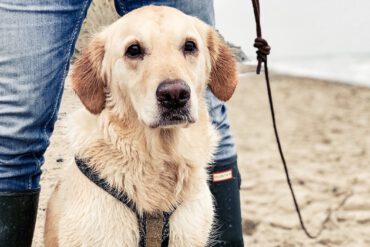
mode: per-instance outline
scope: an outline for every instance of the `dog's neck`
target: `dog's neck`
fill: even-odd
[[[205,119],[200,118],[197,122],[186,128],[158,129],[152,129],[134,121],[128,121],[114,117],[108,112],[103,113],[98,116],[93,116],[85,111],[80,113],[76,120],[78,124],[71,130],[77,155],[88,159],[91,166],[112,185],[126,192],[130,198],[138,204],[138,209],[146,212],[169,211],[180,202],[196,194],[196,190],[203,187],[199,184],[207,181],[206,167],[211,161],[213,149],[215,148],[217,137],[208,120],[207,113],[201,114]]]

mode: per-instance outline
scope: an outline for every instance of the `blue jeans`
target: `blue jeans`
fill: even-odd
[[[40,185],[41,166],[44,161],[43,155],[49,144],[49,139],[52,134],[58,111],[69,64],[82,23],[92,0],[65,0],[61,1],[49,0],[0,0],[0,131],[0,191],[37,189]],[[213,1],[205,0],[161,0],[153,1],[121,0],[116,2],[116,6],[122,15],[129,11],[147,4],[163,4],[178,8],[188,14],[195,15],[209,24],[214,25]],[[217,161],[236,157],[234,142],[230,134],[225,105],[214,97],[209,90],[205,93],[208,100],[210,114],[213,122],[221,134],[222,140],[215,157]]]

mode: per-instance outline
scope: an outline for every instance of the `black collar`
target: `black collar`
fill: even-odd
[[[130,200],[126,193],[120,191],[113,187],[104,179],[99,177],[99,174],[95,171],[89,166],[88,166],[86,161],[79,158],[75,156],[75,161],[77,166],[84,175],[91,181],[99,187],[124,204],[136,215],[138,221],[140,238],[139,247],[146,247],[146,226],[148,214],[144,212],[142,216],[138,213],[136,205],[132,200]],[[174,210],[170,212],[163,212],[163,223],[161,243],[161,247],[167,247],[169,243],[169,219],[172,214]]]

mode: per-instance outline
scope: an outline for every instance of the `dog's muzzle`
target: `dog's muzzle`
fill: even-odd
[[[180,124],[185,123],[190,123],[194,122],[189,110],[190,108],[190,104],[191,90],[187,83],[182,80],[166,80],[160,83],[156,91],[156,95],[160,113],[160,118],[157,126],[153,126],[155,127]]]

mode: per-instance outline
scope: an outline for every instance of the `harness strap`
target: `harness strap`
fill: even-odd
[[[142,217],[137,213],[135,211],[138,222],[139,232],[139,247],[145,247],[146,245],[146,227],[147,215],[144,213]]]
[[[79,158],[75,157],[75,161],[77,166],[82,173],[91,181],[99,187],[124,204],[136,215],[138,223],[139,231],[139,247],[146,247],[147,222],[148,214],[144,212],[142,216],[138,213],[137,208],[134,202],[130,200],[126,193],[120,191],[116,188],[111,186],[105,179],[99,177],[99,174],[87,165],[85,161]],[[176,208],[170,212],[163,212],[163,224],[161,242],[161,247],[168,247],[169,243],[169,221],[170,217]]]
[[[169,219],[171,215],[174,212],[166,213],[168,212],[164,212],[163,215],[163,225],[162,232],[161,247],[165,247],[169,246]]]

